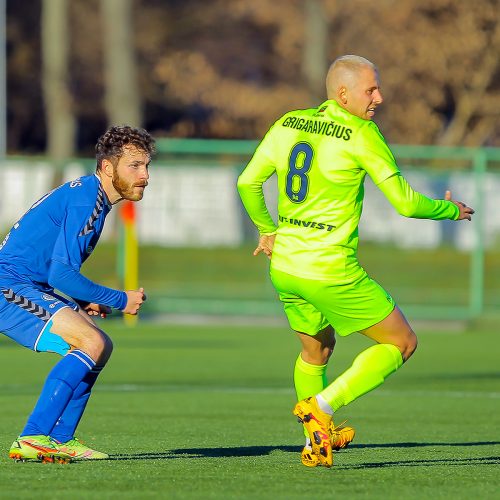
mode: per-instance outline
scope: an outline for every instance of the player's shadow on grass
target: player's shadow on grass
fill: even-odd
[[[460,447],[483,446],[496,445],[500,444],[500,441],[487,441],[483,442],[457,442],[453,443],[447,442],[412,442],[390,443],[378,443],[356,444],[354,443],[349,445],[349,449],[356,448],[360,449],[367,448],[415,448],[432,446],[437,447]]]
[[[273,451],[296,452],[301,449],[296,446],[251,446],[249,447],[217,448],[197,448],[175,449],[164,452],[151,452],[128,454],[118,454],[109,456],[109,460],[132,460],[165,459],[194,458],[223,458],[246,457],[252,457],[268,455]]]
[[[296,453],[300,452],[301,447],[297,446],[292,446],[284,445],[282,446],[256,446],[224,448],[197,448],[175,449],[162,452],[149,452],[126,454],[117,454],[109,456],[109,460],[164,460],[188,458],[225,458],[265,456],[277,451]],[[463,447],[497,445],[500,444],[500,441],[487,441],[485,442],[447,443],[427,442],[382,443],[378,444],[350,444],[348,449],[382,448],[407,448],[426,447],[430,446],[437,447],[445,447],[450,446]],[[439,464],[439,460],[418,460],[414,461],[405,461],[365,464],[366,467],[378,467],[394,465],[420,465],[426,465]],[[468,459],[475,461],[492,460],[494,459],[498,461],[493,463],[500,463],[500,457],[488,457],[484,458]],[[444,462],[451,461],[444,459]],[[354,468],[358,468],[357,464]]]
[[[490,456],[486,457],[447,458],[437,459],[426,459],[404,460],[380,462],[366,462],[348,465],[342,465],[336,464],[335,469],[351,470],[356,469],[379,468],[402,467],[422,467],[445,466],[467,466],[490,465],[500,465],[500,456]]]

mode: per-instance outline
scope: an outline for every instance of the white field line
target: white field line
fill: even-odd
[[[140,392],[166,392],[182,392],[191,393],[195,392],[208,393],[239,394],[295,394],[294,388],[270,387],[251,387],[229,386],[199,385],[179,385],[171,384],[158,385],[136,384],[97,384],[93,392],[127,393]],[[417,390],[408,389],[394,390],[379,389],[370,393],[371,396],[386,397],[400,397],[417,396],[456,399],[500,399],[500,392],[459,391]],[[26,386],[17,384],[0,384],[0,397],[9,397],[16,392],[20,394],[32,393],[26,390]]]
[[[210,385],[205,386],[195,385],[155,385],[123,384],[111,385],[107,384],[95,386],[98,391],[113,392],[147,392],[152,391],[157,392],[161,391],[170,392],[205,392],[255,394],[295,394],[293,388],[251,387],[212,386]],[[372,395],[384,397],[396,397],[400,396],[405,397],[409,395],[444,398],[454,398],[459,399],[463,398],[482,399],[500,399],[500,392],[447,391],[405,390],[375,390]]]

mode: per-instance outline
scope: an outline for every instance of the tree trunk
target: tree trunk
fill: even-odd
[[[134,32],[132,25],[132,0],[102,0],[103,32],[104,40],[105,107],[107,113],[108,123],[112,125],[119,125],[142,126],[142,117],[141,102],[138,90],[134,46],[132,36]]]
[[[304,8],[305,24],[304,45],[302,65],[302,71],[310,93],[312,103],[317,105],[322,101],[326,99],[325,81],[327,66],[327,57],[326,53],[327,47],[328,23],[325,11],[323,7],[322,0],[306,0]]]
[[[43,91],[46,121],[47,139],[46,152],[52,159],[59,160],[73,156],[75,148],[75,138],[76,122],[72,106],[72,99],[68,87],[68,58],[69,46],[68,19],[68,0],[43,0],[41,25],[43,81]]]

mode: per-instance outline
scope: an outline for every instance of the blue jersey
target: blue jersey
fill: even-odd
[[[102,304],[122,310],[126,307],[127,299],[125,292],[105,287],[95,283],[80,274],[80,267],[92,252],[98,242],[107,215],[112,207],[97,176],[91,175],[82,177],[58,187],[38,200],[11,229],[0,246],[0,287],[3,281],[25,282],[43,288],[54,288],[79,301]]]

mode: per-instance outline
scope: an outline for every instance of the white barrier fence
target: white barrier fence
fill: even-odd
[[[150,182],[143,199],[137,206],[139,239],[141,243],[169,246],[237,246],[255,235],[243,210],[236,189],[237,170],[230,167],[209,167],[198,165],[162,167],[156,162],[150,172]],[[482,225],[485,246],[489,246],[500,243],[500,220],[494,206],[500,191],[500,174],[487,172],[478,191],[473,174],[468,172],[454,172],[436,177],[423,170],[403,172],[413,188],[430,197],[443,198],[445,189],[451,189],[454,197],[474,207],[482,206],[472,223],[455,224],[450,221],[441,222],[407,219],[398,215],[368,177],[365,183],[365,202],[360,228],[360,238],[364,241],[391,243],[403,247],[431,248],[447,243],[467,250],[474,247],[479,233],[476,225]],[[88,170],[80,163],[68,164],[61,172],[46,162],[24,162],[20,160],[6,160],[0,164],[0,178],[3,194],[0,200],[0,229],[4,234],[37,199],[54,187],[57,178],[64,182],[86,174]],[[276,216],[276,184],[272,178],[265,186],[265,192],[272,214]],[[102,239],[114,237],[116,214],[113,210]]]

